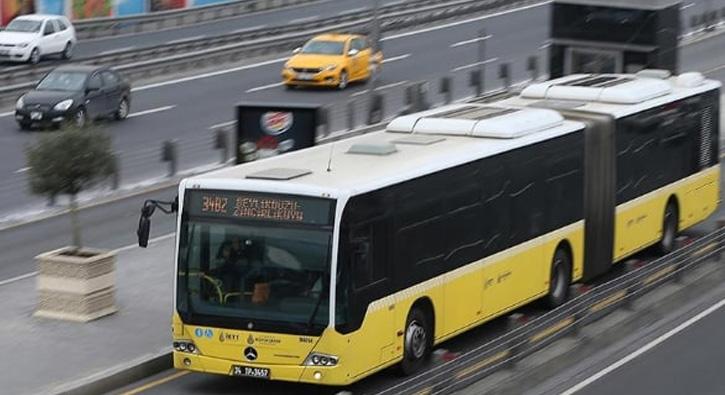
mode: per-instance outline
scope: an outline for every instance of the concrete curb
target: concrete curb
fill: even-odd
[[[460,395],[472,395],[476,394],[505,395],[522,394],[572,366],[584,356],[592,355],[626,338],[632,333],[654,323],[666,320],[671,313],[684,308],[700,297],[721,285],[725,277],[725,265],[718,261],[710,261],[684,274],[681,281],[664,283],[633,301],[630,308],[621,308],[614,310],[570,336],[561,339],[528,356],[519,362],[512,368],[496,372],[469,386],[453,393]]]
[[[140,380],[169,369],[173,367],[173,359],[171,351],[164,351],[154,355],[143,357],[140,361],[138,360],[122,365],[78,381],[67,384],[54,390],[53,393],[61,395],[92,395],[110,392],[116,390],[136,381]]]

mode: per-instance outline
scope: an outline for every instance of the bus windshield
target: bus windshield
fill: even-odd
[[[236,329],[248,329],[300,334],[319,334],[327,326],[329,314],[330,263],[332,231],[329,225],[246,220],[215,217],[193,217],[187,211],[182,219],[178,262],[177,309],[187,323]]]

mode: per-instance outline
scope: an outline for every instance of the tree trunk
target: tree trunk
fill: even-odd
[[[81,241],[81,232],[80,225],[78,217],[78,208],[77,204],[76,195],[72,194],[70,197],[70,203],[69,208],[72,226],[73,246],[77,248],[79,251],[82,246]]]

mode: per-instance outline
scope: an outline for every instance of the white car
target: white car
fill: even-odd
[[[20,16],[11,21],[5,29],[0,32],[0,61],[25,62],[36,64],[45,56],[58,55],[65,59],[69,59],[72,55],[73,48],[77,42],[74,28],[65,16],[32,14]]]

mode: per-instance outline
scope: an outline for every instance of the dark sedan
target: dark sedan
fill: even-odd
[[[111,117],[120,120],[124,119],[128,116],[130,107],[130,85],[116,71],[100,66],[77,65],[59,66],[46,75],[33,90],[20,97],[16,104],[15,118],[22,130],[27,130],[33,126],[59,126],[64,123],[72,124],[78,127],[84,127],[89,120]]]

